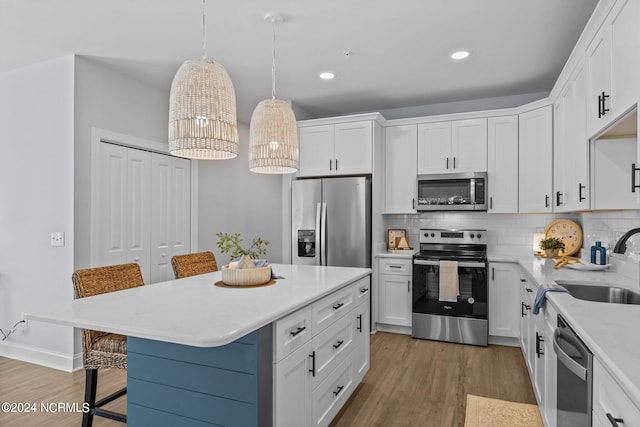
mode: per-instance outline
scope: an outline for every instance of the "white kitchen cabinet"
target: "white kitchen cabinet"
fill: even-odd
[[[373,138],[373,120],[368,120],[299,127],[300,157],[299,177],[316,176],[365,174],[372,174]]]
[[[487,119],[481,118],[479,119],[471,119],[432,123],[418,124],[418,174],[466,172],[487,172]]]
[[[379,258],[378,264],[379,300],[379,317],[378,321],[383,324],[401,326],[411,326],[412,322],[411,315],[412,277],[412,259]]]
[[[586,49],[587,81],[587,122],[588,136],[591,137],[599,133],[633,106],[637,101],[639,57],[640,53],[638,35],[638,0],[617,0],[602,26]]]
[[[530,362],[532,350],[531,349],[531,329],[530,324],[532,323],[530,320],[532,315],[531,311],[533,304],[533,287],[526,278],[520,277],[520,305],[519,309],[520,321],[520,344],[524,358],[530,373],[532,369]]]
[[[274,322],[273,349],[273,426],[325,426],[330,423],[369,369],[369,361],[370,275],[327,296],[320,300]]]
[[[616,382],[605,369],[601,362],[597,358],[593,358],[593,426],[605,426],[609,427],[617,425],[621,427],[640,427],[640,409],[630,399]]]
[[[518,303],[520,299],[520,273],[519,268],[516,264],[508,263],[499,263],[493,262],[489,264],[490,273],[489,290],[489,335],[515,338],[519,338],[519,318]]]
[[[638,209],[638,189],[632,193],[632,175],[631,164],[637,156],[637,138],[616,138],[614,139],[600,139],[592,142],[592,157],[593,209],[605,210],[610,209]],[[635,171],[636,181],[639,175]]]
[[[543,213],[552,211],[553,171],[553,152],[552,105],[519,114],[519,160],[518,164],[519,178],[519,213]]]
[[[547,405],[545,391],[545,354],[548,347],[547,341],[547,337],[545,333],[545,309],[541,309],[537,315],[532,315],[530,319],[533,339],[532,342],[532,380],[540,411],[543,414]],[[548,342],[552,345],[551,340]]]
[[[566,85],[554,105],[553,123],[554,127],[553,158],[554,171],[553,178],[554,185],[553,210],[557,212],[565,212],[589,209],[590,205],[589,162],[589,142],[586,136],[586,105],[585,101],[586,83],[586,78],[583,61],[580,61],[573,71]]]
[[[518,115],[494,117],[487,120],[488,147],[487,162],[488,181],[489,213],[518,213]]]
[[[417,124],[387,127],[385,131],[384,168],[384,213],[391,214],[417,213],[415,204],[416,198],[417,168],[416,156],[417,148]]]
[[[545,305],[544,319],[545,325],[544,334],[548,339],[544,346],[544,409],[541,413],[545,427],[556,427],[557,415],[557,357],[553,345],[553,341],[554,333],[557,327],[557,313],[553,306],[547,302]]]
[[[297,427],[311,425],[311,378],[309,374],[310,367],[311,341],[308,341],[276,365],[278,369],[274,369],[274,387],[273,391],[274,401],[274,426]]]

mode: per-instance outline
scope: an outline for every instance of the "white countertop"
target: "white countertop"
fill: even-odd
[[[640,305],[620,304],[593,302],[577,299],[566,293],[548,292],[547,298],[570,325],[633,401],[640,408],[640,334],[637,329],[640,325]],[[637,280],[632,280],[613,271],[578,271],[567,268],[553,269],[554,260],[533,257],[519,258],[518,262],[538,284],[551,283],[557,280],[575,280],[592,282],[596,285],[606,283],[640,292],[640,285]]]
[[[42,307],[27,314],[29,321],[42,321],[173,343],[202,347],[213,347],[227,344],[371,273],[369,268],[326,267],[273,264],[274,274],[285,277],[272,285],[261,287],[232,289],[215,286],[214,283],[221,280],[221,272],[212,273],[175,280],[74,300],[67,303]]]

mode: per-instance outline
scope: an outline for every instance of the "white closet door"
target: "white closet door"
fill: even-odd
[[[150,191],[151,177],[149,152],[104,143],[100,145],[97,204],[98,210],[95,216],[97,223],[97,246],[98,250],[97,265],[109,265],[136,261],[140,266],[146,283],[150,277],[150,253],[149,249],[150,237]]]
[[[174,278],[170,261],[172,256],[188,253],[190,248],[190,160],[153,153],[152,157],[151,200],[151,276],[150,283],[170,280]]]

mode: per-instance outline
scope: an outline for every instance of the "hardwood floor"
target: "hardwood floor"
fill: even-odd
[[[371,339],[371,369],[345,406],[332,423],[332,427],[380,426],[391,427],[410,426],[463,427],[466,405],[466,395],[470,394],[518,402],[536,404],[535,398],[521,350],[515,347],[496,346],[480,347],[416,339],[403,335],[377,332]]]
[[[377,426],[413,426],[456,427],[463,426],[467,393],[525,403],[536,403],[520,348],[498,346],[480,347],[413,339],[409,336],[379,332],[371,337],[371,368],[347,404],[332,423],[332,427]],[[79,426],[82,417],[80,413],[40,413],[40,403],[83,403],[84,371],[69,373],[0,357],[0,401],[31,403],[38,405],[38,413],[0,413],[0,427]],[[113,369],[100,372],[98,396],[101,397],[123,386],[126,381],[126,372]],[[94,427],[122,427],[120,423],[101,418],[95,418]],[[126,397],[110,404],[106,408],[126,413]]]

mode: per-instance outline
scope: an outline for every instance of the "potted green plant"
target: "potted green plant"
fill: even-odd
[[[254,265],[252,260],[266,254],[266,246],[271,243],[259,237],[254,239],[248,249],[244,249],[241,245],[242,240],[239,233],[231,234],[220,232],[215,235],[220,239],[216,243],[218,248],[222,253],[226,253],[230,252],[230,257],[232,261],[240,258],[240,262],[238,268],[252,268]]]
[[[565,249],[565,245],[562,240],[554,237],[550,237],[540,241],[540,247],[544,252],[547,257],[558,257],[559,251]]]

